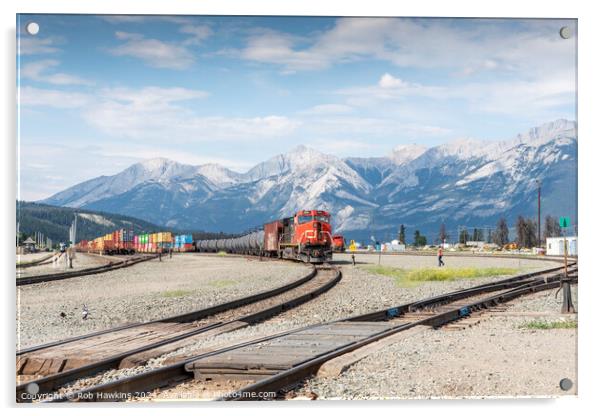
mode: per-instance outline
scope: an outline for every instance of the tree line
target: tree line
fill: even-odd
[[[509,227],[505,217],[501,217],[498,221],[494,230],[488,229],[486,235],[484,229],[480,228],[473,228],[472,232],[465,228],[459,231],[459,244],[465,244],[469,241],[481,241],[495,244],[502,247],[510,243],[509,233]],[[524,217],[520,214],[516,220],[515,226],[516,234],[516,244],[520,247],[529,248],[536,247],[538,243],[537,221],[533,219]],[[561,236],[561,229],[558,221],[558,217],[547,215],[544,220],[542,230],[542,241],[549,237],[557,237]],[[414,232],[412,245],[416,246],[423,246],[428,244],[427,238],[418,229]],[[434,243],[439,244],[449,240],[449,235],[446,230],[445,224],[442,223]],[[398,239],[401,244],[409,244],[406,241],[406,227],[402,223],[399,230]]]

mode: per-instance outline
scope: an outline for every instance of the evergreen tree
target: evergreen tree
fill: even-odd
[[[531,219],[527,219],[525,223],[525,247],[528,248],[537,247],[537,225],[536,221]]]
[[[521,215],[520,214],[517,218],[516,225],[515,224],[516,232],[517,236],[516,241],[519,247],[526,247],[527,233],[527,224],[525,218]]]
[[[405,244],[405,227],[402,223],[400,226],[398,239],[400,243],[401,244]]]
[[[466,244],[466,243],[469,239],[469,234],[467,230],[466,229],[462,229],[459,236],[459,243],[462,244]]]
[[[501,247],[502,247],[509,242],[509,232],[506,220],[503,216],[498,221],[496,229],[492,236],[494,243]]]
[[[444,223],[443,222],[440,226],[439,235],[439,239],[441,244],[444,244],[446,239],[447,239],[446,227]]]
[[[414,244],[416,247],[423,246],[427,245],[427,241],[426,237],[421,235],[419,230],[416,230],[414,234]]]
[[[543,238],[545,239],[551,237],[557,237],[561,236],[561,230],[558,219],[559,218],[549,215],[545,217]]]

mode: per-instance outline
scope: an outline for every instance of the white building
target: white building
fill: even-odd
[[[405,244],[400,244],[399,240],[393,240],[389,243],[385,243],[383,249],[383,251],[396,252],[401,252],[406,250],[406,248]]]
[[[564,237],[550,237],[546,239],[546,255],[560,256],[564,255]],[[567,244],[567,254],[570,256],[578,256],[578,251],[577,236],[566,236]]]

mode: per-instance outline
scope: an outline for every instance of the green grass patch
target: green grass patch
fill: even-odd
[[[224,251],[220,251],[216,254],[219,256],[227,256],[228,254]]]
[[[221,288],[230,286],[238,284],[237,283],[237,281],[233,280],[225,279],[221,279],[223,280],[215,280],[208,283],[208,285],[213,286],[211,287]]]
[[[168,298],[182,297],[185,296],[189,295],[193,293],[193,291],[185,290],[172,290],[170,291],[165,291],[161,293],[161,297]]]
[[[551,329],[577,329],[578,325],[576,320],[549,321],[535,320],[523,324],[518,327],[524,329],[546,330]]]
[[[518,269],[510,268],[448,268],[450,267],[436,268],[407,269],[378,265],[370,265],[363,268],[372,273],[393,278],[398,285],[406,287],[418,285],[422,282],[433,281],[451,281],[463,279],[509,275],[517,274]]]

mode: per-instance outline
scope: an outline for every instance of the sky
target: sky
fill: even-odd
[[[136,162],[161,156],[186,164],[217,163],[239,172],[302,144],[336,156],[386,156],[398,145],[414,143],[432,146],[460,139],[501,140],[510,138],[533,127],[560,118],[576,120],[576,22],[572,20],[540,19],[462,19],[289,17],[30,15],[17,15],[17,84],[19,169],[18,199],[39,200],[93,177],[116,174]],[[41,30],[33,37],[24,28],[31,21],[38,23]],[[558,33],[562,26],[570,27],[573,37],[564,40]]]

